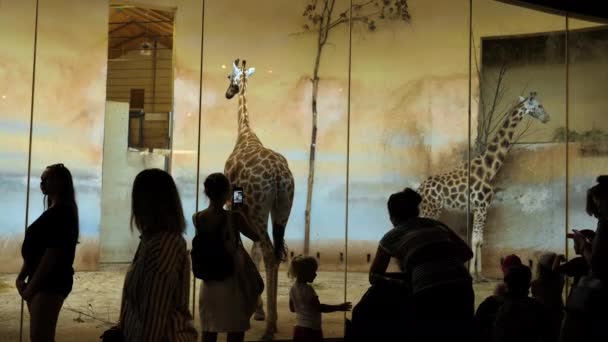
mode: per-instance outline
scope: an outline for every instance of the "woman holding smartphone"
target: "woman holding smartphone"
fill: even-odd
[[[204,280],[201,286],[199,305],[200,316],[203,333],[202,342],[216,342],[218,333],[228,333],[227,342],[243,341],[245,332],[251,327],[249,321],[255,307],[259,293],[255,296],[249,296],[243,290],[243,281],[239,278],[244,273],[242,261],[249,257],[243,247],[241,242],[239,232],[253,241],[259,240],[258,234],[254,231],[243,213],[237,210],[225,210],[224,206],[232,197],[233,207],[238,208],[243,203],[242,191],[235,187],[235,192],[231,194],[229,181],[223,173],[215,173],[208,176],[204,183],[205,193],[209,200],[209,207],[193,215],[193,222],[196,229],[196,234],[203,234],[203,238],[220,237],[225,246],[227,254],[232,257],[228,262],[234,263],[234,270],[226,277],[222,279]],[[204,260],[201,262],[212,262],[219,263],[223,255],[218,255],[212,260]]]

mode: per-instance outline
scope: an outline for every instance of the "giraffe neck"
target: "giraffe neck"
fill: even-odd
[[[244,76],[241,77],[238,98],[238,134],[237,141],[235,146],[235,150],[242,148],[245,146],[263,146],[261,142],[257,136],[250,127],[249,117],[248,113],[247,104],[246,94],[247,86],[247,81]]]
[[[482,154],[482,164],[486,171],[485,173],[488,180],[492,180],[497,174],[504,163],[505,158],[511,147],[517,125],[523,120],[525,109],[522,102],[513,108],[511,114],[506,117],[493,138]]]
[[[238,97],[238,131],[239,135],[250,129],[249,124],[249,118],[247,106],[246,92],[247,86],[247,82],[243,74],[240,80],[239,92]]]

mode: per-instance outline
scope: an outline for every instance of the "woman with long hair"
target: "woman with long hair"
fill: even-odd
[[[190,260],[184,235],[186,225],[181,202],[178,191],[172,177],[167,173],[159,169],[148,169],[139,173],[134,180],[132,191],[132,205],[131,230],[134,225],[140,234],[140,242],[132,263],[125,277],[122,297],[119,327],[126,342],[144,341],[149,342],[159,341],[196,342],[197,334],[192,324],[192,317],[188,309],[190,274]]]
[[[22,247],[23,266],[16,279],[16,288],[26,302],[30,315],[30,335],[31,341],[54,341],[55,331],[59,313],[64,301],[71,291],[73,283],[73,265],[79,233],[78,213],[72,176],[69,170],[62,164],[55,164],[47,167],[41,176],[40,188],[45,198],[45,211],[27,228]]]

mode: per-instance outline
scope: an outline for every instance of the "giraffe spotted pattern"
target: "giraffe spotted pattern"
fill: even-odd
[[[430,218],[438,219],[444,208],[460,210],[466,210],[470,199],[470,207],[474,217],[471,237],[471,245],[474,255],[469,267],[471,274],[477,279],[481,279],[482,264],[481,259],[481,251],[484,241],[483,235],[486,221],[487,211],[493,199],[494,193],[492,182],[503,165],[506,157],[512,145],[514,134],[519,123],[528,115],[544,123],[548,122],[549,116],[536,98],[536,93],[532,92],[528,98],[520,97],[518,102],[504,120],[495,135],[487,146],[485,151],[471,160],[469,174],[466,162],[451,170],[444,173],[432,176],[423,181],[418,190],[423,199],[420,206],[421,216]],[[470,191],[468,187],[470,183]]]

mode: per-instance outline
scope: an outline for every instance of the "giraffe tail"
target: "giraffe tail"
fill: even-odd
[[[287,260],[287,246],[284,239],[285,233],[285,226],[280,224],[273,224],[272,234],[273,236],[273,241],[274,253],[275,257],[278,262],[283,262]]]

